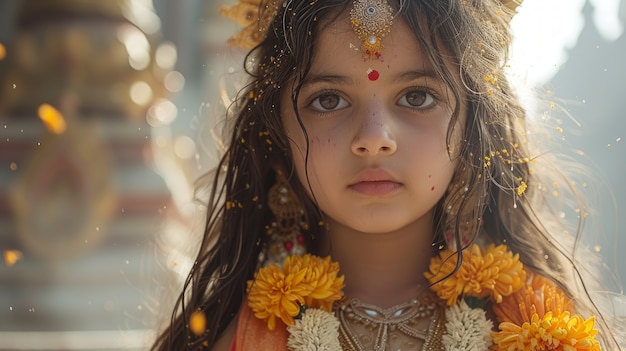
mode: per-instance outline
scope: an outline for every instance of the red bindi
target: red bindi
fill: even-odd
[[[380,75],[378,71],[370,69],[369,71],[368,69],[368,77],[370,81],[375,81],[379,79]]]

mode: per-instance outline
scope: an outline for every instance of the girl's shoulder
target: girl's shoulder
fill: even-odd
[[[261,319],[257,319],[245,300],[237,317],[231,324],[211,351],[238,351],[247,350],[270,351],[287,351],[286,347],[288,335],[285,325],[279,321],[274,330],[268,330],[267,323]]]
[[[219,338],[213,346],[212,345],[211,351],[227,351],[236,350],[233,348],[238,322],[238,318],[234,318],[229,324],[225,331]]]

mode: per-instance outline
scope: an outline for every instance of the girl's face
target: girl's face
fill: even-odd
[[[361,45],[346,16],[341,16],[321,31],[311,70],[304,82],[297,102],[303,124],[309,138],[309,160],[305,163],[306,143],[305,138],[292,107],[289,91],[284,93],[282,117],[300,181],[313,195],[331,227],[342,226],[362,232],[374,233],[395,231],[417,223],[432,224],[432,210],[444,193],[451,179],[456,162],[451,159],[446,142],[447,130],[455,104],[451,90],[438,76],[407,25],[398,16],[394,21],[391,33],[385,37],[381,59],[365,59],[359,49]],[[451,151],[460,139],[460,132],[455,132],[451,140]],[[462,108],[459,123],[464,123],[466,111]],[[305,167],[308,167],[309,189]],[[456,125],[455,131],[463,130]]]

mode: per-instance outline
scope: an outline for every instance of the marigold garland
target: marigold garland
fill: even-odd
[[[493,341],[490,351],[536,350],[541,351],[601,351],[594,317],[586,319],[579,315],[571,313],[572,303],[555,283],[524,268],[517,255],[513,255],[505,245],[490,245],[485,251],[475,244],[463,251],[463,262],[455,274],[431,287],[451,306],[447,312],[448,320],[442,340],[447,351],[458,350],[461,344],[473,348],[484,349]],[[305,349],[332,350],[337,348],[335,331],[337,322],[331,313],[333,303],[341,297],[341,290],[344,286],[344,277],[339,275],[339,265],[328,258],[322,258],[308,254],[303,256],[289,256],[281,267],[273,263],[255,273],[255,279],[248,282],[248,304],[257,318],[266,321],[269,330],[275,330],[278,318],[286,325],[290,333],[289,342],[292,349]],[[446,250],[437,257],[432,258],[429,271],[424,274],[432,282],[437,282],[455,269],[458,257],[454,251]],[[491,332],[491,322],[486,317],[483,309],[471,309],[464,301],[473,299],[485,299],[490,298],[494,301],[493,310],[500,324],[497,332]],[[310,317],[296,323],[295,317]]]
[[[324,259],[309,254],[302,256],[293,256],[287,257],[282,268],[276,264],[272,264],[257,271],[253,280],[248,282],[248,304],[256,317],[267,322],[268,328],[273,331],[276,327],[276,317],[289,326],[294,325],[294,318],[299,315],[302,307],[317,308],[330,312],[333,302],[341,298],[341,290],[344,285],[344,276],[338,276],[339,266],[337,262],[331,262],[329,257]]]
[[[501,302],[503,297],[511,294],[522,286],[525,280],[525,272],[522,264],[519,260],[519,256],[508,251],[506,245],[490,245],[484,252],[478,244],[474,244],[462,252],[463,258],[460,268],[453,276],[441,281],[454,271],[458,261],[457,253],[453,250],[449,249],[442,251],[439,256],[432,259],[429,267],[429,271],[425,273],[425,277],[433,284],[433,288],[442,299],[446,300],[449,306],[455,305],[459,298],[474,297],[481,299],[491,296],[497,303]]]

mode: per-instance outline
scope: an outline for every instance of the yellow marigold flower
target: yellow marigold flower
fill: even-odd
[[[331,261],[328,257],[324,259],[308,254],[302,257],[298,256],[291,256],[286,259],[282,268],[275,264],[262,268],[255,274],[255,279],[248,282],[248,303],[257,318],[267,321],[268,328],[273,331],[276,326],[276,317],[289,326],[294,325],[294,317],[299,315],[301,306],[317,307],[330,312],[333,302],[341,298],[341,290],[344,285],[344,276],[338,276],[339,264]]]
[[[446,300],[449,306],[455,305],[459,297],[471,297],[484,298],[490,296],[499,304],[503,296],[507,296],[522,287],[526,274],[523,269],[523,265],[519,260],[519,255],[514,255],[507,249],[506,245],[495,246],[491,245],[484,251],[475,244],[462,252],[463,259],[459,270],[452,276],[444,280],[440,281],[452,272],[456,266],[458,259],[457,253],[450,249],[442,251],[439,256],[432,259],[429,267],[429,271],[424,274],[431,283],[437,283],[432,287],[442,299]]]
[[[585,320],[579,315],[570,315],[571,303],[562,290],[551,281],[541,276],[529,273],[528,285],[505,299],[502,304],[495,306],[493,310],[497,317],[501,321],[498,332],[492,333],[494,343],[493,350],[498,351],[527,350],[542,350],[575,351],[581,350],[600,351],[599,341],[594,337],[598,332],[594,327],[595,321],[594,317]]]
[[[288,258],[285,263],[285,269],[288,269],[288,265],[298,265],[305,268],[307,273],[303,282],[311,287],[309,295],[305,296],[305,304],[311,308],[320,308],[328,312],[332,310],[333,302],[341,298],[341,291],[344,285],[344,276],[338,277],[339,265],[337,262],[331,262],[330,257],[322,259],[316,256],[306,255],[302,257],[294,256],[291,260]]]

